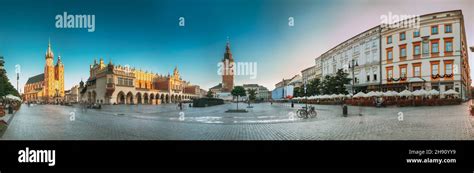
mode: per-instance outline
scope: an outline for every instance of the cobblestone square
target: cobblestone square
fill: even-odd
[[[349,107],[349,113],[347,117],[342,116],[342,109],[340,105],[315,105],[318,113],[318,117],[311,119],[299,119],[293,116],[295,111],[303,106],[298,104],[292,109],[289,104],[271,103],[252,104],[253,108],[247,108],[250,113],[224,113],[226,109],[235,108],[235,104],[230,104],[201,108],[186,107],[181,113],[175,104],[149,105],[106,105],[100,110],[90,109],[84,110],[77,106],[37,105],[29,107],[25,105],[16,113],[2,139],[7,140],[470,140],[474,139],[472,124],[472,118],[469,114],[468,103],[452,106],[422,107],[388,107],[384,108],[364,107]],[[241,103],[240,107],[248,106]],[[403,120],[399,119],[403,114]]]

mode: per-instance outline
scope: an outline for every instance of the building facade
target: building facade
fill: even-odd
[[[65,96],[64,101],[67,103],[78,103],[80,100],[79,93],[80,89],[79,91],[79,87],[80,86],[77,85],[73,86],[70,90],[66,90],[65,92]]]
[[[353,79],[350,85],[345,86],[350,94],[352,92],[378,90],[381,84],[380,81],[380,28],[378,25],[347,40],[319,56],[316,60],[316,62],[321,61],[321,77],[323,78],[328,75],[330,76],[335,75],[338,70],[342,69],[349,74],[349,78]],[[354,86],[354,90],[352,90],[352,86]]]
[[[269,91],[266,87],[256,84],[244,84],[243,87],[247,92],[247,98],[249,95],[249,90],[255,90],[256,92],[256,100],[261,101],[268,101],[269,97]]]
[[[315,61],[314,72],[315,70],[315,78],[322,79],[323,75],[322,77],[322,63],[321,58],[316,58]]]
[[[61,57],[59,56],[56,64],[54,66],[54,54],[51,47],[50,41],[48,44],[48,48],[45,55],[45,62],[44,73],[31,77],[27,81],[24,88],[23,100],[29,102],[57,103],[63,102],[64,97],[65,93],[64,88],[64,66],[61,60]]]
[[[192,85],[188,82],[183,80],[182,79],[176,66],[172,75],[161,75],[154,73],[133,68],[127,66],[115,65],[111,62],[105,65],[103,59],[100,59],[100,62],[95,61],[90,67],[90,76],[85,84],[81,80],[80,89],[81,87],[80,97],[82,102],[93,104],[150,104],[173,103],[188,99],[199,97],[199,93],[197,93],[191,89]]]
[[[315,79],[316,79],[316,66],[312,66],[310,67],[309,67],[301,71],[302,77],[303,84],[304,82],[308,83]]]
[[[471,79],[465,30],[462,11],[457,10],[429,14],[420,16],[419,28],[414,27],[382,28],[381,36],[382,48],[383,52],[381,57],[382,69],[383,91],[392,90],[399,91],[407,89],[413,91],[419,89],[424,89],[429,90],[434,89],[441,92],[453,89],[461,94],[462,99],[467,99],[470,94]]]

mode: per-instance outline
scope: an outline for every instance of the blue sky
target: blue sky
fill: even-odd
[[[236,60],[240,62],[256,62],[258,66],[257,79],[251,79],[247,76],[236,76],[236,84],[257,83],[272,89],[279,80],[298,74],[301,70],[312,65],[316,57],[343,41],[380,23],[380,16],[389,12],[403,14],[422,14],[455,9],[462,9],[465,16],[469,45],[474,45],[472,41],[474,19],[472,9],[474,5],[472,1],[462,0],[456,2],[440,0],[436,3],[427,3],[433,1],[414,2],[406,0],[393,1],[347,0],[326,1],[318,0],[311,1],[307,0],[286,1],[280,0],[204,0],[200,1],[180,0],[138,0],[134,1],[114,0],[95,1],[91,0],[74,1],[58,0],[0,0],[0,55],[5,57],[7,72],[12,83],[16,83],[15,78],[15,64],[20,64],[22,68],[20,88],[26,83],[27,78],[43,72],[45,51],[50,38],[56,58],[60,53],[65,67],[66,90],[89,76],[88,68],[95,58],[103,58],[107,63],[110,59],[116,64],[128,64],[134,67],[163,74],[171,73],[177,65],[183,78],[206,89],[220,82],[221,78],[217,74],[217,62],[222,59],[227,37],[230,38],[232,51]],[[95,15],[95,32],[89,32],[85,29],[59,29],[55,27],[55,16],[64,12],[71,14],[84,14]],[[185,17],[186,27],[178,27],[179,17]],[[295,18],[295,27],[289,27],[287,21],[290,16]]]

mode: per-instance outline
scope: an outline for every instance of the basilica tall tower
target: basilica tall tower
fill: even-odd
[[[63,64],[60,56],[58,56],[58,60],[54,66],[54,54],[51,47],[51,42],[49,42],[45,57],[46,61],[44,72],[44,88],[43,92],[44,92],[43,96],[45,101],[50,102],[54,102],[54,101],[58,102],[61,101],[65,94],[64,91],[64,66]]]
[[[44,70],[44,92],[43,96],[45,97],[45,100],[49,101],[49,97],[53,97],[54,92],[51,92],[54,90],[55,86],[55,69],[53,63],[54,65],[54,54],[51,49],[51,44],[52,43],[48,42],[48,48],[46,52],[45,57],[46,62]]]
[[[224,65],[224,73],[222,76],[222,92],[231,92],[234,87],[234,61],[230,48],[230,44],[229,40],[227,40],[226,49],[224,55],[224,57],[222,61]]]

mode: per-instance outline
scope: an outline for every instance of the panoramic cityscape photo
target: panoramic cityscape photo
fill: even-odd
[[[143,0],[133,1],[73,1],[50,0],[42,1],[23,0],[17,1],[1,0],[0,8],[0,140],[474,140],[474,93],[470,57],[474,57],[474,2],[468,0],[431,2],[426,0],[416,2],[407,0],[370,2],[366,1],[260,1],[157,1]]]

